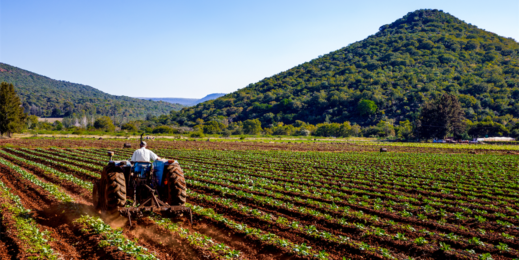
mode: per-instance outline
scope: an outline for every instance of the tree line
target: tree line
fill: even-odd
[[[489,117],[479,122],[474,123],[466,118],[461,104],[455,95],[444,94],[436,99],[425,103],[419,108],[417,120],[413,121],[405,120],[397,123],[391,120],[381,120],[372,126],[363,126],[347,121],[340,123],[326,121],[315,125],[299,120],[292,124],[276,123],[263,128],[261,120],[251,119],[235,122],[197,119],[193,127],[183,127],[177,124],[172,124],[179,112],[171,111],[170,115],[162,115],[158,117],[149,114],[145,120],[135,120],[122,124],[118,128],[113,122],[113,118],[103,116],[91,121],[86,121],[72,125],[65,125],[59,121],[53,123],[39,122],[36,116],[26,114],[12,84],[2,82],[0,90],[0,134],[4,135],[28,129],[55,130],[59,131],[69,129],[80,131],[86,130],[112,132],[116,130],[129,133],[138,133],[142,132],[160,134],[188,133],[194,137],[200,137],[207,134],[227,136],[236,135],[279,135],[341,137],[357,136],[376,137],[393,137],[402,140],[426,140],[437,138],[453,137],[459,139],[467,139],[484,136],[499,136],[508,135],[519,138],[519,121],[510,116],[503,120],[508,120],[509,124],[503,124],[494,121]],[[368,100],[361,100],[358,106],[365,110],[365,116],[370,116],[371,111],[375,110],[374,104]]]

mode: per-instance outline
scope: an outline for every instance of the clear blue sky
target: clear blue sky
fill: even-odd
[[[488,31],[519,40],[519,1],[474,1],[422,1],[324,1],[285,0],[271,1],[133,1],[33,0],[0,0],[0,61],[24,69],[56,79],[89,85],[111,94],[119,95],[149,97],[175,97],[200,98],[210,93],[228,93],[312,59],[363,39],[376,32],[381,25],[390,23],[412,11],[425,8],[440,9]]]

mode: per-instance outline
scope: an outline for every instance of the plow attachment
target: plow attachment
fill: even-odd
[[[139,218],[143,216],[145,212],[165,212],[172,213],[178,215],[188,214],[191,227],[192,225],[192,212],[191,208],[184,206],[171,206],[163,202],[155,196],[155,190],[147,185],[143,185],[150,190],[151,197],[140,205],[136,207],[136,202],[130,207],[119,208],[118,210],[120,214],[128,218],[130,227],[132,226],[131,216]]]

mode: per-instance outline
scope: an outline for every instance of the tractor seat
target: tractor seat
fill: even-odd
[[[138,176],[139,178],[143,178],[143,179],[147,177],[151,171],[152,167],[152,164],[148,162],[135,162],[132,168],[132,172]]]

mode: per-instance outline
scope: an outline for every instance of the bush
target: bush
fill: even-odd
[[[77,135],[83,135],[84,133],[84,131],[80,130],[75,130],[71,133]]]
[[[123,124],[121,127],[122,130],[135,131],[137,131],[137,127],[132,123],[125,123],[127,124]]]
[[[261,122],[257,119],[250,119],[243,122],[243,130],[246,134],[255,135],[259,134],[262,130],[261,126]]]
[[[224,130],[222,133],[222,137],[227,137],[231,136],[231,131],[229,130]]]
[[[104,117],[101,117],[94,122],[94,127],[97,129],[107,131],[113,131],[115,130],[115,126],[113,124],[111,119],[107,116],[102,116]]]
[[[174,129],[170,128],[172,127],[164,126],[158,126],[153,129],[152,133],[157,134],[170,134],[174,133]]]
[[[306,129],[304,129],[300,131],[300,134],[303,136],[308,136],[312,133],[308,130]]]
[[[192,132],[190,135],[190,137],[196,138],[200,138],[204,137],[204,134],[201,132]]]
[[[226,126],[222,123],[215,121],[208,121],[210,122],[206,122],[203,127],[203,132],[207,134],[215,134],[221,131],[221,129],[224,129],[225,127]]]
[[[240,128],[236,129],[232,132],[232,135],[242,135],[243,134],[243,130]]]

